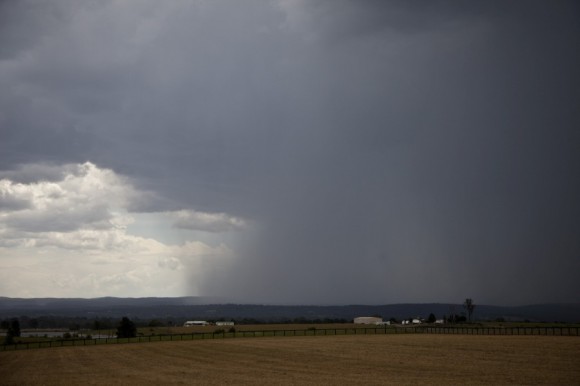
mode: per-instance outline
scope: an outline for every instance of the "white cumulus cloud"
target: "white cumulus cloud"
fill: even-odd
[[[180,210],[182,211],[177,211],[172,214],[175,217],[174,226],[178,228],[212,232],[223,232],[243,229],[246,226],[246,222],[242,219],[231,216],[224,213],[211,213],[199,212],[188,210]]]
[[[170,244],[155,236],[155,232],[146,236],[128,233],[128,227],[140,218],[135,211],[135,201],[146,207],[151,207],[146,201],[148,197],[155,197],[154,192],[142,192],[134,187],[130,180],[108,169],[88,163],[47,167],[24,166],[19,169],[25,171],[23,180],[16,171],[0,172],[0,293],[8,296],[23,297],[51,296],[60,297],[133,296],[171,296],[190,295],[196,284],[191,282],[192,276],[200,278],[220,260],[228,259],[234,254],[228,245],[214,241],[211,245],[199,240],[187,240],[179,244]],[[186,229],[219,232],[243,228],[244,221],[223,213],[202,213],[184,209],[176,212],[161,212],[150,214],[148,226],[157,229],[166,226],[168,214],[175,221],[175,226]]]
[[[119,218],[118,212],[123,210],[127,205],[131,197],[136,195],[135,190],[121,177],[111,170],[98,168],[95,164],[88,162],[83,164],[63,166],[61,178],[55,181],[40,180],[28,183],[15,182],[9,179],[0,180],[0,217],[0,224],[6,228],[23,232],[68,232],[80,229],[107,229],[127,221]]]

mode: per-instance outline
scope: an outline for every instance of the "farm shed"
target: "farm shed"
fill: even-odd
[[[196,326],[205,326],[209,324],[207,321],[186,321],[183,326],[185,327]]]
[[[382,318],[378,317],[357,317],[355,318],[354,319],[354,323],[357,324],[376,324],[381,323],[383,322]]]
[[[217,321],[216,324],[216,326],[234,326],[234,322],[232,321]]]

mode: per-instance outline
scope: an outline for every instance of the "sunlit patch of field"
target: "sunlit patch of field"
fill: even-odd
[[[410,334],[406,335],[346,335],[340,336],[249,338],[75,347],[0,352],[0,385],[42,384],[47,385],[80,384],[246,384],[250,385],[293,384],[463,384],[526,384],[571,385],[580,384],[580,337],[526,336],[483,336]]]

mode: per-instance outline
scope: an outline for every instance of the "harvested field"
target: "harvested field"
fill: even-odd
[[[0,384],[7,385],[41,384],[46,385],[81,384],[303,384],[523,384],[580,385],[580,339],[575,337],[519,336],[459,336],[414,334],[410,335],[394,335],[258,338],[151,343],[27,350],[0,353]]]

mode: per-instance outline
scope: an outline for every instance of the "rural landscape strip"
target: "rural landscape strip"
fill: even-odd
[[[544,336],[580,336],[580,327],[557,327],[552,326],[548,327],[395,327],[373,328],[343,328],[272,330],[240,331],[232,332],[195,332],[187,334],[170,334],[141,336],[129,338],[72,339],[66,339],[30,342],[23,342],[7,345],[0,345],[0,351],[10,351],[27,349],[81,346],[94,346],[106,344],[145,343],[149,342],[218,339],[249,338],[255,337],[318,336],[391,334],[440,334],[463,335],[509,335]]]

